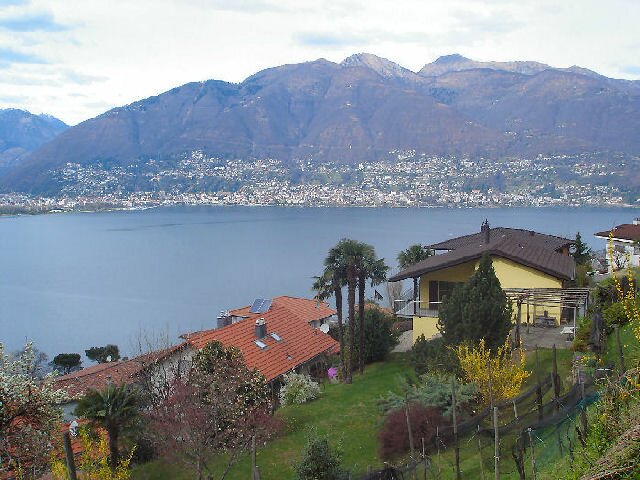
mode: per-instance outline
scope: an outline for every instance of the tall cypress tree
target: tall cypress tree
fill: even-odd
[[[439,315],[438,327],[447,345],[456,345],[463,342],[477,343],[483,337],[487,346],[492,349],[503,344],[512,326],[512,306],[502,288],[492,265],[491,257],[485,253],[481,259],[477,270],[465,284],[456,286],[453,290],[451,296],[445,299],[440,308]]]

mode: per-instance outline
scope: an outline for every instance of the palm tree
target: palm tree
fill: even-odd
[[[342,378],[345,378],[344,346],[342,300],[342,292],[343,282],[338,270],[334,268],[333,259],[326,258],[325,263],[325,268],[322,274],[316,277],[312,289],[317,292],[315,298],[320,302],[335,296],[335,301],[337,314],[338,328],[338,338],[340,346],[340,357],[342,374]]]
[[[435,254],[432,250],[419,244],[414,244],[399,253],[397,257],[398,265],[401,270],[405,269],[410,266],[415,264]],[[417,300],[418,290],[418,277],[413,277],[413,297],[414,301]]]
[[[104,428],[108,435],[110,455],[109,462],[111,469],[115,470],[118,459],[118,443],[120,435],[124,430],[132,426],[139,415],[140,398],[135,390],[129,390],[124,384],[118,387],[110,382],[104,390],[89,390],[85,396],[80,399],[75,411],[76,415],[83,417]]]
[[[374,247],[361,242],[360,247],[362,250],[362,260],[359,266],[358,275],[358,289],[359,297],[358,301],[359,311],[359,341],[358,360],[359,372],[362,374],[364,370],[364,351],[365,337],[364,332],[365,292],[367,279],[371,280],[371,286],[376,286],[386,280],[386,275],[389,267],[384,263],[384,259],[377,259]]]

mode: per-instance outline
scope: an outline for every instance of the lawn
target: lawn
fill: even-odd
[[[626,369],[636,366],[640,363],[640,344],[633,334],[632,326],[629,323],[620,329],[620,337],[623,348],[625,365]],[[607,339],[607,351],[605,357],[605,363],[619,366],[618,348],[615,333],[611,333]]]
[[[320,434],[330,435],[334,445],[342,445],[344,467],[353,473],[365,473],[368,467],[380,468],[383,462],[378,458],[377,433],[382,419],[376,401],[388,391],[399,391],[398,376],[413,374],[407,354],[393,354],[388,361],[367,366],[364,376],[354,375],[353,385],[341,385],[325,384],[320,398],[307,404],[286,407],[278,410],[277,414],[286,424],[286,433],[257,450],[257,460],[262,480],[278,480],[294,477],[294,464],[301,458],[306,440],[308,428],[314,425]],[[193,478],[193,474],[157,461],[134,468],[134,479],[146,479]],[[245,455],[226,477],[230,480],[250,478],[250,457]]]

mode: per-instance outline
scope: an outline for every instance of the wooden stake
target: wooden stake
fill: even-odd
[[[442,474],[441,473],[441,466],[440,449],[439,428],[440,427],[436,427],[436,440],[437,454],[438,478],[441,478]]]
[[[67,468],[68,470],[69,480],[77,480],[77,476],[74,456],[73,453],[71,443],[70,433],[67,431],[63,433],[63,445],[65,453]]]
[[[452,390],[452,410],[453,430],[454,434],[455,454],[456,475],[456,479],[459,480],[461,479],[460,465],[460,452],[458,435],[457,416],[456,387],[455,376],[452,376],[452,382],[451,386]]]
[[[498,408],[493,406],[494,445],[494,468],[495,480],[499,480],[500,476],[499,467],[499,456],[500,452],[499,445],[499,437],[498,414]]]
[[[620,374],[622,377],[626,371],[625,364],[624,355],[620,336],[619,327],[618,325],[614,325],[615,334],[617,343],[617,348],[619,360]]]
[[[252,467],[251,472],[251,480],[256,480],[256,441],[255,436],[256,435],[252,436],[251,445],[251,463]]]
[[[560,392],[560,388],[558,380],[559,379],[558,375],[557,356],[556,344],[553,344],[552,350],[553,354],[552,363],[553,368],[552,375],[552,380],[554,393],[554,397],[555,407],[556,411],[560,409],[559,396]]]
[[[532,429],[528,427],[528,433],[531,452],[532,469],[533,475],[533,480],[536,480],[536,465],[535,452],[534,445],[532,437]]]
[[[407,426],[408,431],[409,441],[411,456],[412,459],[415,458],[415,454],[413,438],[409,414],[408,401],[408,395],[409,394],[405,393],[405,410]]]
[[[542,393],[542,389],[540,375],[540,367],[538,347],[536,344],[535,348],[536,358],[536,366],[537,388],[536,393],[537,401],[538,417],[539,421],[543,419],[543,412]]]

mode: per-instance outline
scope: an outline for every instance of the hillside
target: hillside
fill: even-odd
[[[68,127],[65,123],[54,117],[47,115],[35,115],[27,111],[16,109],[0,109],[0,175],[7,169],[18,162],[25,154],[34,150],[54,138]]]
[[[613,80],[577,67],[558,69],[534,62],[476,62],[457,55],[442,57],[416,73],[372,54],[356,54],[338,64],[323,59],[262,70],[238,84],[212,80],[186,84],[164,93],[110,111],[74,127],[32,153],[2,183],[3,190],[36,191],[54,188],[50,171],[70,162],[86,165],[97,162],[113,166],[128,166],[153,159],[172,160],[197,149],[213,156],[242,159],[271,157],[286,161],[310,158],[348,163],[389,158],[389,151],[414,150],[430,154],[483,156],[492,158],[550,153],[615,152],[630,154],[640,153],[640,82]]]

